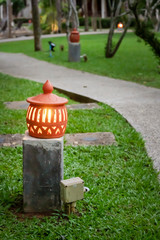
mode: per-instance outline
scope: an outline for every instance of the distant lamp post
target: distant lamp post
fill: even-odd
[[[45,84],[43,86],[43,93],[39,95],[33,97],[29,97],[27,100],[30,104],[27,111],[27,118],[26,116],[27,125],[29,133],[30,136],[38,138],[58,138],[63,136],[65,132],[67,123],[67,111],[65,105],[68,101],[67,99],[60,97],[56,95],[52,94],[53,88],[53,87],[49,81],[47,80]]]
[[[69,49],[68,54],[69,52],[68,58],[69,62],[79,62],[80,60],[80,35],[76,28],[74,28],[71,32],[69,38]]]
[[[123,25],[120,21],[117,26],[119,30],[120,29],[123,29]]]

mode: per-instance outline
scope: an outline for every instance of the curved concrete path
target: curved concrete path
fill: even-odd
[[[12,38],[0,38],[0,43],[5,42],[19,41],[26,40],[30,40],[35,38],[32,36],[20,36],[22,37]],[[80,35],[92,35],[103,34],[107,34],[109,33],[109,29],[104,29],[106,30],[102,29],[104,30],[100,30],[94,31],[90,30],[89,32],[84,32],[83,29],[80,33]],[[58,34],[59,33],[55,34],[49,34],[41,35],[41,38],[49,38],[62,37],[66,37],[66,33],[62,33]],[[121,31],[117,29],[116,28],[115,33],[119,33]],[[127,32],[132,32],[134,31],[130,29],[129,28]]]
[[[149,155],[154,161],[154,167],[160,171],[160,89],[151,88],[134,83],[110,78],[87,73],[75,70],[67,69],[67,68],[55,65],[26,56],[22,54],[16,54],[0,53],[0,72],[2,72],[14,76],[33,80],[39,82],[45,82],[48,78],[55,87],[91,98],[98,101],[106,103],[114,108],[127,119],[130,124],[139,132],[141,133],[146,143],[146,148]]]

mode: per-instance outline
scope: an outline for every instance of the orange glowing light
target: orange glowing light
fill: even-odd
[[[118,28],[121,29],[123,28],[123,24],[121,23],[122,22],[118,23]]]
[[[65,105],[68,101],[67,99],[59,97],[53,94],[52,95],[53,88],[50,82],[47,80],[45,84],[43,85],[43,89],[44,93],[37,96],[28,98],[27,100],[30,104],[27,111],[26,122],[27,120],[27,125],[29,133],[30,136],[40,138],[58,138],[63,136],[65,132],[67,123],[68,116],[67,115],[67,111]]]
[[[53,23],[51,25],[52,32],[57,32],[58,30],[58,26],[57,22]]]

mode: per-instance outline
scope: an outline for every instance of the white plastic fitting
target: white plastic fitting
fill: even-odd
[[[88,187],[84,187],[84,192],[89,192],[90,190]]]

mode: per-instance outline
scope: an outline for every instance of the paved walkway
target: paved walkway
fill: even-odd
[[[6,42],[19,41],[26,40],[30,40],[34,38],[33,36],[20,36],[22,37],[12,38],[4,38],[0,39],[0,42]],[[66,33],[62,33],[58,34],[49,34],[41,35],[41,38],[47,38],[62,37],[66,36]],[[87,32],[83,32],[79,33],[82,35],[86,35],[90,34],[88,35],[92,34],[90,35],[97,34],[104,34],[108,33],[109,30],[101,30],[103,31],[99,31],[93,32],[94,31]]]
[[[33,36],[20,36],[22,37],[12,38],[5,38],[0,39],[0,43],[5,42],[19,41],[26,40],[30,40],[34,38]],[[109,31],[109,29],[101,29],[103,30],[92,31],[92,30],[88,32],[83,32],[85,31],[80,32],[80,35],[88,35],[107,34]],[[41,38],[47,38],[62,37],[66,36],[66,33],[62,33],[58,34],[49,34],[41,35]],[[118,33],[122,31],[117,29],[116,28],[115,33]],[[132,32],[134,31],[130,29],[129,28],[127,32]]]
[[[151,156],[154,161],[154,167],[160,170],[160,89],[156,89],[121,80],[119,80],[78,71],[55,65],[26,56],[22,54],[16,54],[0,53],[0,72],[1,72],[15,76],[33,80],[39,82],[45,82],[48,78],[55,87],[91,98],[108,104],[114,108],[127,119],[130,124],[139,132],[140,132],[146,142],[146,146],[149,156]]]

